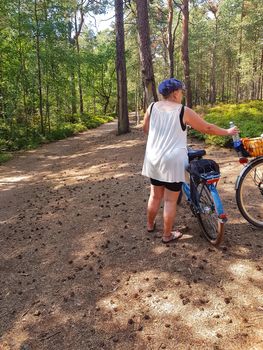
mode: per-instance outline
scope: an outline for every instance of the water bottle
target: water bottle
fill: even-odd
[[[242,142],[240,138],[239,134],[234,134],[236,135],[232,135],[232,136],[234,147],[238,154],[239,158],[243,158],[242,147]],[[235,127],[235,125],[231,120],[230,124],[230,128]]]

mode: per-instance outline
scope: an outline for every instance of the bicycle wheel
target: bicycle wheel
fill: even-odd
[[[215,201],[207,185],[199,184],[197,189],[199,196],[199,212],[197,216],[202,228],[202,231],[206,239],[212,244],[216,246],[222,242],[224,235],[224,221],[218,217],[217,208]],[[218,199],[219,201],[220,199],[217,193]]]
[[[236,199],[238,207],[241,213],[246,220],[255,226],[263,228],[263,156],[251,164],[249,164],[241,176],[238,186],[236,190]]]

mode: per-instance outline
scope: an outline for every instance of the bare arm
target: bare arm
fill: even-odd
[[[152,105],[150,105],[147,109],[144,116],[143,125],[143,132],[146,134],[148,134],[150,121],[150,113]]]
[[[143,130],[144,134],[148,134],[149,129],[150,115],[148,112],[148,110],[147,110],[144,116],[143,125]]]
[[[209,123],[204,120],[195,112],[191,109],[187,107],[186,106],[183,121],[184,119],[184,123],[189,125],[193,128],[202,133],[214,135],[225,136],[237,134],[239,131],[237,127],[235,127],[227,129],[221,128],[217,126],[214,124]]]

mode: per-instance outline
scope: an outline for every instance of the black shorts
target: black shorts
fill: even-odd
[[[163,186],[169,190],[175,192],[181,191],[182,186],[183,182],[176,182],[170,183],[168,182],[164,182],[150,178],[151,184],[155,186]]]

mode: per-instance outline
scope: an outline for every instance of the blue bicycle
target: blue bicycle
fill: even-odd
[[[205,150],[198,150],[188,149],[189,165],[187,169],[190,179],[189,183],[183,183],[182,191],[178,199],[178,204],[181,201],[183,192],[190,206],[191,210],[198,220],[202,229],[202,233],[209,242],[217,247],[222,242],[224,235],[224,226],[227,220],[220,197],[217,190],[217,184],[220,178],[220,173],[218,164],[214,161],[209,159],[202,159],[206,152]]]

